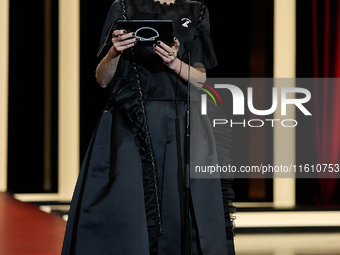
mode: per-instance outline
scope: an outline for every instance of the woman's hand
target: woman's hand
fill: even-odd
[[[126,30],[115,30],[112,34],[112,41],[113,45],[111,49],[114,57],[120,55],[123,51],[136,45],[138,40],[139,39],[135,37],[135,33],[133,32],[129,33],[128,34]]]
[[[154,49],[155,53],[159,55],[162,59],[164,64],[175,73],[185,81],[188,81],[188,65],[177,58],[177,54],[179,50],[180,44],[179,40],[175,36],[174,41],[174,46],[170,47],[163,42],[159,41],[154,45]],[[194,86],[201,87],[201,83],[206,81],[206,71],[204,67],[198,68],[192,67],[191,72],[191,82]]]
[[[180,61],[177,57],[177,54],[179,50],[180,44],[179,40],[175,37],[174,40],[174,45],[171,47],[161,41],[158,41],[157,44],[154,44],[154,49],[155,53],[161,57],[163,61],[163,65],[164,64],[171,69],[175,71],[176,70]]]
[[[138,39],[136,38],[134,33],[129,33],[125,30],[115,30],[112,34],[112,42],[113,44],[107,54],[102,60],[97,67],[96,72],[96,78],[101,87],[105,88],[109,84],[113,77],[116,71],[120,56],[123,51],[136,45]]]

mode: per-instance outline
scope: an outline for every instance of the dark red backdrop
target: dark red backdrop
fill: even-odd
[[[315,78],[330,78],[328,77],[340,78],[340,1],[321,0],[323,1],[312,0],[312,7],[313,45],[313,74]],[[315,81],[315,132],[317,156],[317,163],[334,164],[338,164],[340,159],[340,83],[336,81],[328,79],[324,79],[321,84]],[[323,173],[320,174],[319,185],[320,195],[316,201],[317,204],[329,206],[339,204],[340,202],[336,195],[339,189],[339,180],[335,178],[331,178],[323,179]]]

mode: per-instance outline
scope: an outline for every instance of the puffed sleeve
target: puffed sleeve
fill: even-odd
[[[203,11],[203,16],[201,21],[198,26],[194,40],[198,43],[192,55],[192,62],[195,67],[204,67],[207,69],[211,69],[217,65],[217,59],[214,47],[212,38],[210,34],[210,30],[209,13],[208,9],[204,5],[204,8],[200,11]]]
[[[123,14],[121,1],[119,0],[115,0],[112,4],[106,18],[102,31],[101,35],[100,46],[97,55],[99,57],[101,57],[106,54],[108,48],[110,48],[112,44],[111,40],[113,31],[117,29],[118,28],[117,21],[117,20],[124,19]]]

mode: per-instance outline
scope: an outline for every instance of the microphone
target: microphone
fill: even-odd
[[[190,72],[191,58],[191,54],[194,50],[196,46],[196,42],[190,39],[184,40],[184,48],[188,55],[188,73],[187,96],[186,116],[185,149],[185,158],[184,181],[184,232],[182,237],[184,246],[184,255],[191,255],[191,245],[190,220],[190,208],[189,204],[190,196]]]
[[[184,41],[184,48],[186,52],[192,53],[196,47],[196,43],[195,41],[191,39],[188,39]]]

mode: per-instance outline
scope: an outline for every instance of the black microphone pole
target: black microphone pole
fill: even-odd
[[[185,160],[184,181],[184,255],[191,255],[191,245],[190,222],[190,208],[189,210],[190,204],[190,75],[191,55],[196,45],[193,40],[186,40],[184,43],[184,48],[187,53],[189,58],[188,65],[188,73],[187,96],[186,122],[185,146]]]

